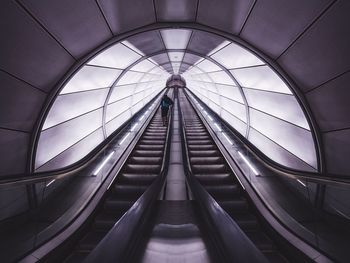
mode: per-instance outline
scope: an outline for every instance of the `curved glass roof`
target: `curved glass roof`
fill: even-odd
[[[273,160],[290,168],[304,170],[315,170],[317,166],[315,146],[308,122],[297,100],[288,86],[265,62],[248,50],[219,36],[206,32],[187,29],[160,29],[137,34],[111,46],[97,55],[80,68],[63,87],[49,111],[41,132],[36,155],[36,170],[41,171],[61,168],[81,159],[132,116],[165,87],[166,81],[170,75],[179,74],[184,78],[190,90],[266,155]]]

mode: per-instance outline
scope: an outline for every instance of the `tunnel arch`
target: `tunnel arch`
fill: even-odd
[[[144,31],[165,27],[180,28],[191,28],[208,31],[242,44],[263,58],[289,83],[306,110],[314,130],[319,162],[319,172],[333,176],[349,176],[350,166],[348,165],[350,120],[348,110],[349,93],[347,89],[350,74],[349,69],[349,19],[348,14],[350,7],[348,1],[315,1],[306,3],[288,2],[283,5],[277,5],[272,1],[245,1],[240,4],[230,1],[178,1],[179,9],[164,9],[170,5],[168,0],[161,5],[158,1],[149,0],[148,4],[139,0],[132,0],[127,2],[103,0],[72,3],[69,7],[62,2],[55,1],[50,5],[27,2],[21,1],[5,1],[1,3],[2,19],[1,30],[6,37],[1,44],[0,74],[2,86],[2,95],[0,127],[2,149],[0,153],[2,165],[0,171],[0,177],[15,176],[33,173],[37,138],[46,110],[62,83],[89,58],[110,44],[127,37]],[[275,15],[271,21],[271,9]]]
[[[216,32],[211,32],[214,30],[209,30],[205,27],[200,29],[200,30],[195,26],[186,25],[182,27],[175,29],[166,25],[162,25],[157,27],[138,32],[127,37],[118,38],[114,41],[110,41],[105,47],[99,50],[92,55],[90,55],[80,67],[80,69],[73,74],[78,74],[81,69],[85,66],[90,66],[91,62],[102,56],[109,50],[121,43],[127,48],[135,52],[139,56],[133,62],[123,69],[112,84],[110,84],[110,88],[106,97],[103,107],[102,127],[104,139],[113,132],[106,132],[106,114],[110,97],[118,83],[120,79],[122,79],[124,75],[134,71],[131,69],[144,61],[150,61],[155,65],[151,70],[154,68],[162,68],[166,64],[173,66],[172,64],[174,63],[170,58],[170,53],[183,53],[183,55],[181,63],[185,62],[184,61],[185,54],[188,54],[199,57],[202,59],[195,65],[191,65],[191,63],[187,63],[190,69],[192,67],[198,68],[205,74],[206,74],[205,70],[199,68],[197,64],[204,63],[204,61],[211,63],[227,74],[229,78],[233,80],[234,84],[238,88],[243,100],[246,111],[246,133],[242,135],[248,138],[249,133],[250,129],[249,110],[249,106],[247,100],[240,84],[232,74],[226,67],[216,60],[206,54],[186,49],[194,32],[201,32],[212,35],[212,37],[216,37],[222,41],[231,41],[228,45],[235,43],[231,38],[224,37]],[[146,55],[142,55],[142,50],[138,50],[135,46],[124,44],[129,40],[136,36],[136,37],[141,34],[146,34],[152,32],[158,32],[158,33],[162,39],[162,32],[166,32],[167,30],[175,32],[176,30],[183,31],[189,31],[189,35],[186,46],[182,49],[178,48],[167,48],[166,44],[164,44],[164,37],[163,39],[164,49]],[[170,63],[157,64],[159,63],[152,61],[154,57],[165,55],[163,54],[167,54]],[[259,59],[256,55],[256,52],[252,52],[248,47],[242,45],[241,40],[238,47],[245,49],[249,54],[253,54],[257,60],[261,61],[261,65],[267,65],[261,59],[265,60],[259,56]],[[314,154],[314,162],[311,170],[315,171],[317,168],[318,153],[317,150]],[[39,168],[48,161],[44,162],[39,162],[39,166],[36,160],[35,168]],[[58,96],[63,95],[61,93],[65,88],[69,81],[60,87],[61,90]],[[294,166],[289,166],[290,168],[297,169],[303,169],[310,170],[309,168]],[[304,116],[307,123],[310,122],[309,116]],[[295,95],[295,91],[289,87],[290,93]],[[43,147],[39,145],[38,152],[40,152],[40,148],[46,148],[45,143]],[[278,162],[284,166],[288,166],[289,164]],[[47,152],[45,152],[44,156],[48,157]],[[67,150],[65,149],[58,154],[60,154]],[[45,127],[46,120],[42,127],[46,128]],[[315,136],[312,131],[311,132],[311,136]],[[211,79],[211,80],[214,84],[216,82]],[[37,143],[40,144],[40,138]],[[56,155],[52,158],[55,158],[59,155]],[[305,112],[305,108],[301,110]],[[56,169],[61,167],[53,167]],[[267,156],[271,158],[268,153]],[[299,98],[297,99],[300,104]],[[54,100],[52,105],[55,104]],[[163,69],[165,73],[167,71]],[[72,79],[69,76],[68,79]],[[48,159],[50,161],[53,159]],[[180,74],[185,73],[181,72]],[[216,91],[219,93],[219,90]],[[50,114],[47,115],[50,117]],[[114,67],[110,67],[111,69]],[[282,81],[286,82],[285,80]]]

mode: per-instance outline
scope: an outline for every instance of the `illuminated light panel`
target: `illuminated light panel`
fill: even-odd
[[[130,134],[130,133],[129,131],[119,143],[119,145],[122,145],[128,137]]]
[[[94,171],[93,175],[96,175],[94,176],[98,175],[98,174],[110,159],[115,152],[116,151],[112,151],[105,159],[99,167]]]
[[[186,49],[191,33],[191,30],[175,29],[168,29],[164,30],[161,30],[161,35],[164,41],[164,43],[167,49]]]
[[[214,123],[214,124],[220,132],[222,131],[221,127],[216,123]]]
[[[260,174],[257,172],[257,171],[252,165],[241,152],[238,151],[238,153],[240,156],[249,167],[253,172],[256,176]]]
[[[298,182],[305,187],[306,187],[306,184],[300,180],[298,178],[297,180]]]
[[[46,186],[47,188],[49,186],[57,180],[55,179],[51,180]]]
[[[134,124],[130,130],[132,133],[134,131],[138,124],[137,122],[136,124]]]
[[[212,122],[213,120],[213,119],[208,113],[208,117]]]
[[[222,132],[222,134],[231,146],[232,144],[233,146],[233,143],[228,137],[226,134],[227,133]]]

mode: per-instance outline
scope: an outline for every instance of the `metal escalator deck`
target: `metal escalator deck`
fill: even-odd
[[[191,169],[193,174],[218,203],[234,220],[251,240],[263,253],[271,262],[288,262],[285,258],[279,251],[275,243],[271,240],[256,216],[255,209],[247,197],[241,186],[233,174],[217,146],[202,122],[183,93],[180,95],[180,104],[183,112],[185,133],[188,147],[188,151]]]
[[[93,220],[93,222],[80,240],[79,240],[74,249],[64,262],[70,263],[77,262],[82,262],[85,258],[95,247],[113,226],[145,191],[160,173],[163,159],[167,129],[167,127],[163,127],[162,121],[158,111],[153,118],[127,160],[113,184],[108,191]]]

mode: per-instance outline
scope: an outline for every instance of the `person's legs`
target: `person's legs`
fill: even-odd
[[[163,126],[165,126],[167,121],[167,112],[166,108],[162,108],[161,110],[161,114],[162,118]]]

